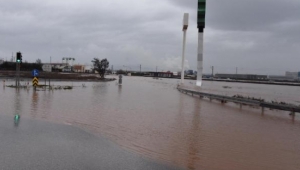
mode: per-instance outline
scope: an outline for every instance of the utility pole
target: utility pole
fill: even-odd
[[[156,73],[157,71],[157,65],[156,67]]]
[[[141,64],[140,66],[140,74],[141,72]]]
[[[238,68],[238,67],[236,67],[236,78],[237,80]]]
[[[212,70],[212,79],[214,76],[214,66],[211,66]]]

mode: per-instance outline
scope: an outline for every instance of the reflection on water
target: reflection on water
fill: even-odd
[[[118,85],[118,94],[120,97],[122,90],[122,85]]]
[[[37,111],[38,107],[39,96],[39,92],[33,90],[32,93],[31,111],[31,115],[34,119],[38,113]]]
[[[296,116],[293,122],[287,112],[265,110],[263,115],[260,109],[245,107],[241,109],[236,104],[221,104],[214,101],[204,100],[179,93],[176,89],[177,80],[130,77],[124,77],[122,86],[116,85],[116,82],[100,83],[95,82],[85,83],[86,87],[82,87],[82,82],[72,82],[76,87],[72,90],[42,91],[36,91],[22,89],[18,90],[7,88],[0,89],[1,98],[0,102],[1,114],[13,115],[17,113],[28,118],[39,119],[78,126],[88,129],[92,133],[104,135],[130,151],[135,152],[156,160],[174,164],[189,169],[203,169],[207,170],[214,169],[226,170],[255,169],[283,169],[296,170],[300,169],[298,161],[300,157],[300,118]],[[300,89],[296,87],[275,86],[225,83],[221,82],[205,82],[202,90],[217,93],[235,94],[237,93],[259,95],[270,99],[274,98],[282,100],[300,101]],[[58,85],[70,85],[70,82],[52,82]],[[233,87],[231,89],[222,89],[224,85]]]
[[[15,96],[14,101],[15,101],[14,103],[15,105],[14,104],[15,114],[21,114],[21,107],[20,94],[20,90],[18,89],[14,89],[15,91]]]
[[[195,100],[194,103],[194,109],[193,114],[194,114],[192,122],[192,125],[189,138],[188,139],[189,143],[188,144],[189,148],[188,161],[188,167],[191,169],[196,169],[196,161],[201,159],[198,157],[199,153],[198,144],[198,137],[199,131],[201,131],[200,113],[200,109],[201,105],[199,101]]]
[[[15,89],[15,99],[14,97],[15,103],[15,107],[14,105],[15,110],[14,115],[14,123],[15,127],[19,127],[18,126],[20,122],[20,118],[22,107],[21,109],[20,95],[20,91],[19,89]]]

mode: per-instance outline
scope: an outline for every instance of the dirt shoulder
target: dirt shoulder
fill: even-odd
[[[45,79],[65,80],[93,80],[106,81],[110,81],[115,80],[114,78],[110,78],[100,79],[100,78],[98,74],[82,73],[70,73],[52,72],[40,72],[38,78]],[[0,78],[2,77],[9,78],[13,78],[16,76],[16,72],[14,71],[0,71]],[[32,78],[32,76],[31,72],[27,71],[21,71],[20,73],[20,77],[23,78]]]

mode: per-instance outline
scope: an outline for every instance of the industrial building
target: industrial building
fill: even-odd
[[[171,72],[149,72],[149,76],[154,77],[156,77],[169,78],[173,77],[173,73]]]
[[[280,81],[291,81],[296,80],[292,77],[291,77],[280,75],[269,75],[268,78],[269,80]]]
[[[290,78],[296,80],[300,79],[300,72],[286,72],[285,76]]]
[[[216,73],[215,78],[226,79],[232,79],[247,80],[267,80],[268,78],[268,76],[266,75],[262,75],[246,74],[217,74]]]

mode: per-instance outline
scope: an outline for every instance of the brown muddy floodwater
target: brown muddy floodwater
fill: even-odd
[[[152,159],[187,169],[220,170],[264,170],[268,169],[277,170],[300,170],[300,114],[293,120],[287,112],[268,110],[262,115],[259,109],[247,107],[240,108],[234,104],[222,104],[216,101],[201,99],[180,93],[176,90],[176,86],[179,81],[171,79],[160,79],[133,77],[124,77],[122,86],[117,86],[116,82],[102,83],[90,82],[84,84],[88,87],[81,87],[82,82],[53,82],[54,85],[72,85],[77,86],[72,90],[36,91],[23,89],[18,91],[11,88],[0,88],[1,99],[0,104],[0,114],[11,115],[18,113],[23,117],[73,125],[78,126],[98,135],[103,135],[130,151],[135,152]],[[204,82],[203,91],[214,93],[231,95],[240,94],[247,96],[260,97],[272,100],[291,102],[300,105],[300,87],[279,86],[217,82]],[[193,85],[194,81],[185,81],[189,85]],[[9,80],[6,84],[14,84]],[[230,89],[222,87],[230,85]]]

